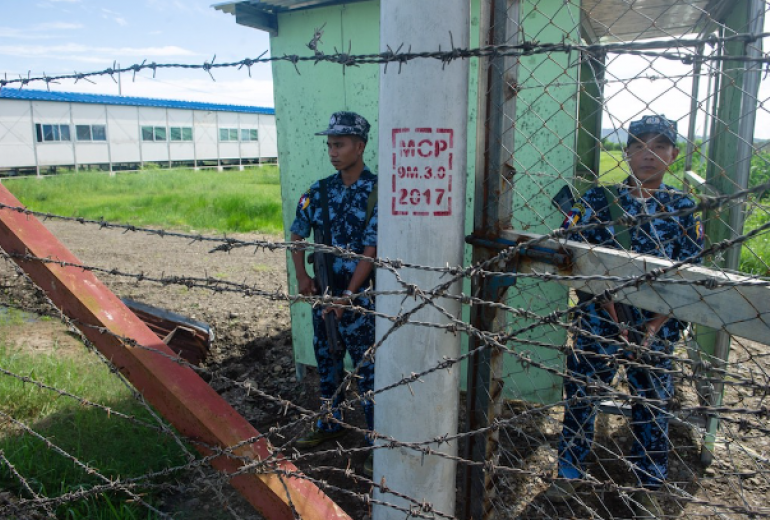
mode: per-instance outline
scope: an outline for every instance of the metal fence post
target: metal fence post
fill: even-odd
[[[514,57],[495,56],[479,62],[478,150],[484,150],[478,156],[476,171],[477,176],[475,201],[474,238],[490,239],[498,237],[501,230],[509,228],[511,223],[512,197],[511,181],[513,170],[509,156],[513,147],[513,130],[505,127],[506,117],[514,121],[517,78]],[[464,458],[484,465],[465,466],[462,472],[463,511],[461,517],[467,519],[491,518],[494,513],[491,502],[494,492],[494,469],[498,456],[499,433],[495,428],[466,438]],[[503,354],[499,348],[489,346],[469,358],[467,379],[467,431],[484,430],[499,416],[503,391],[502,371],[503,365]],[[513,25],[518,11],[518,0],[509,5],[509,0],[490,0],[482,3],[481,45],[516,44],[518,33]],[[478,277],[472,281],[472,293],[488,301],[500,301],[505,291],[488,278]],[[485,306],[474,306],[471,317],[472,325],[480,330],[493,331],[496,327],[496,311]],[[473,256],[474,264],[486,260],[494,253],[476,244]],[[470,342],[470,348],[475,349],[484,345],[477,339]]]
[[[712,131],[713,140],[709,147],[709,167],[707,171],[707,184],[720,195],[728,195],[747,188],[753,152],[753,136],[759,88],[761,65],[755,61],[722,62],[722,74],[732,81],[722,80],[717,110]],[[727,209],[728,215],[727,221],[713,211],[704,215],[707,239],[712,243],[742,235],[745,213],[743,200],[737,200]],[[755,34],[761,33],[764,23],[764,0],[746,0],[737,3],[727,16],[725,24],[728,29],[737,33],[749,32]],[[697,330],[697,343],[709,356],[709,361],[717,368],[724,368],[730,352],[730,335],[725,331],[702,327]],[[722,51],[725,56],[745,56],[757,58],[762,56],[762,45],[759,41],[749,43],[737,41],[727,43]],[[703,462],[710,462],[719,421],[717,415],[712,414],[707,419],[706,449],[702,453]],[[730,248],[724,258],[713,258],[714,263],[731,270],[739,269],[741,246]],[[721,405],[724,383],[719,381],[713,385],[709,395],[704,396],[712,406]]]

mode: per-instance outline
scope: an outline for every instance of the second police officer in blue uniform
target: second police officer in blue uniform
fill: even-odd
[[[632,347],[621,353],[619,345],[630,339],[628,329],[618,325],[620,306],[612,302],[600,302],[594,295],[579,292],[579,310],[576,314],[576,324],[580,332],[575,336],[574,351],[567,355],[567,373],[573,377],[565,379],[565,409],[562,436],[559,445],[558,477],[566,479],[584,478],[585,460],[592,447],[597,397],[589,388],[589,384],[609,385],[616,374],[617,366],[615,356],[624,355],[631,361],[627,366],[627,379],[633,393],[642,399],[633,401],[631,423],[634,434],[634,443],[630,459],[641,490],[633,495],[631,505],[635,510],[636,518],[659,518],[662,512],[653,492],[661,487],[668,475],[668,404],[674,393],[671,358],[658,356],[654,353],[671,354],[685,324],[667,314],[626,307],[639,333],[636,339],[642,346],[635,354]],[[676,261],[689,260],[699,264],[703,241],[702,227],[699,219],[690,212],[683,215],[655,217],[629,229],[611,224],[580,230],[580,226],[616,220],[616,215],[624,213],[633,216],[675,212],[694,208],[694,202],[683,193],[664,184],[663,177],[678,155],[676,123],[662,116],[648,115],[630,124],[625,154],[631,173],[624,184],[611,189],[598,186],[588,190],[567,214],[563,228],[577,228],[568,238],[608,247],[628,249],[632,252],[661,257]],[[545,496],[553,500],[565,500],[576,490],[571,481],[555,481]]]
[[[296,217],[290,229],[292,241],[303,241],[313,231],[316,243],[321,235],[327,235],[326,243],[368,257],[376,257],[377,236],[376,177],[363,162],[363,154],[367,143],[370,126],[366,119],[354,112],[342,111],[333,114],[327,129],[315,135],[327,135],[327,148],[330,161],[336,173],[311,185],[309,190],[300,198],[296,211]],[[374,364],[372,359],[364,359],[366,351],[374,344],[375,330],[374,315],[341,309],[331,310],[318,307],[311,310],[314,334],[313,343],[320,381],[320,392],[326,407],[332,407],[335,419],[342,419],[338,405],[346,399],[344,391],[337,392],[343,370],[343,361],[345,350],[350,354],[353,362],[358,367],[356,380],[361,394],[373,390],[374,376]],[[326,259],[331,262],[331,296],[346,298],[363,292],[372,285],[373,266],[371,262],[327,254]],[[297,441],[298,448],[308,448],[341,436],[348,432],[337,423],[321,418],[309,433]],[[304,295],[319,294],[318,283],[306,272],[304,251],[294,250],[292,256],[296,272],[299,292]],[[324,312],[334,312],[338,321],[337,331],[342,352],[333,352],[330,347],[324,322]],[[363,406],[368,431],[373,431],[373,402],[364,399]],[[352,301],[353,305],[374,311],[373,297],[361,295]],[[371,452],[364,465],[364,472],[371,476]]]

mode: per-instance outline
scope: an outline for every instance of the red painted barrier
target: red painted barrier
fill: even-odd
[[[82,332],[105,356],[111,360],[145,398],[184,436],[210,445],[225,448],[260,434],[192,370],[158,353],[125,345],[121,340],[111,334],[101,333],[93,327],[104,327],[116,335],[133,340],[138,344],[175,357],[174,353],[132,312],[90,272],[53,263],[17,259],[17,263],[65,315],[73,319],[76,325],[83,322]],[[294,519],[287,494],[291,496],[291,503],[301,518],[322,520],[351,518],[313,483],[303,479],[283,477],[283,484],[277,475],[248,473],[231,478],[231,483],[256,509],[269,519]],[[10,254],[18,254],[75,263],[81,262],[49,232],[36,218],[13,210],[0,209],[0,247]],[[235,455],[260,460],[272,455],[267,440],[262,439],[232,451]],[[236,472],[244,463],[229,457],[221,456],[212,460],[212,465],[221,471]],[[23,206],[4,186],[0,185],[0,203],[15,207]],[[283,471],[297,472],[295,465],[281,458],[270,466]],[[199,448],[203,454],[209,455],[208,451]]]

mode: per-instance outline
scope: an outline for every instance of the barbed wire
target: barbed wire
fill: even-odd
[[[451,318],[455,323],[449,326],[406,319],[402,316],[390,316],[347,304],[334,303],[330,296],[312,297],[298,297],[294,298],[286,294],[262,293],[272,299],[282,299],[327,305],[333,308],[340,308],[362,313],[370,313],[387,319],[395,323],[395,328],[402,326],[407,323],[414,325],[447,328],[454,333],[463,332],[476,337],[487,343],[488,339],[483,332],[459,321],[455,318]],[[165,285],[175,283],[187,287],[196,286],[191,281],[191,277],[170,277],[157,279],[144,275],[133,275],[122,273],[113,269],[108,270],[49,259],[33,257],[27,254],[25,255],[6,255],[21,260],[75,267],[81,269],[135,277],[138,281],[159,282]],[[438,369],[444,369],[462,360],[456,359],[433,368],[429,371],[418,374],[414,374],[381,391],[412,382]],[[761,388],[767,388],[766,382],[762,381],[757,382],[753,380],[740,382],[736,379],[743,379],[736,374],[721,373],[721,377],[730,376],[733,380],[730,384],[739,385],[743,384],[748,386],[757,385]],[[504,336],[494,338],[498,347],[511,340],[521,341],[517,336],[525,331],[515,331]],[[442,290],[421,292],[422,296],[430,295],[433,299],[446,295]],[[205,279],[201,287],[209,288],[219,280]],[[607,338],[593,337],[593,339],[610,344],[618,344],[618,342]],[[242,291],[247,295],[261,294],[250,287],[245,287]],[[662,270],[652,274],[654,276],[644,275],[648,282],[656,276],[662,276],[666,272]],[[550,316],[545,318],[539,317],[544,323],[555,324],[554,317]],[[634,277],[626,280],[627,284],[638,284],[640,277]],[[645,351],[645,354],[677,359],[676,356],[663,356],[659,354]],[[568,315],[581,306],[572,306],[564,313]],[[428,302],[444,314],[449,315],[446,311],[437,306],[434,302]],[[682,262],[669,268],[674,271],[687,262]],[[571,332],[577,331],[573,326],[564,324],[563,326]],[[546,344],[533,341],[524,341],[524,343],[536,344],[542,346]],[[715,250],[725,246],[725,244],[717,244],[711,248]],[[631,361],[625,361],[621,363],[633,366],[637,364]],[[613,293],[625,288],[621,286],[609,292]],[[556,372],[562,377],[569,377],[566,373]],[[553,347],[564,352],[564,346]],[[608,293],[595,298],[608,298]],[[105,328],[99,328],[100,332],[108,332]],[[119,338],[123,341],[131,343],[127,338]],[[530,365],[531,361],[519,360]],[[452,283],[456,280],[447,281],[445,285]],[[765,412],[760,411],[755,412],[761,415]],[[355,377],[355,371],[349,377]],[[139,344],[133,346],[142,348]],[[528,317],[535,317],[531,313]],[[704,254],[711,252],[706,250]],[[403,293],[409,297],[409,293]]]
[[[640,226],[656,219],[685,216],[701,212],[720,210],[731,203],[742,202],[749,196],[770,190],[770,180],[749,188],[738,190],[733,193],[722,195],[695,194],[698,202],[692,206],[672,211],[657,211],[651,214],[630,215],[625,214],[614,220],[582,224],[568,229],[559,228],[535,238],[529,238],[527,242],[510,247],[484,264],[468,267],[442,267],[421,265],[403,261],[399,259],[373,258],[339,247],[302,241],[279,242],[270,240],[243,240],[225,236],[221,237],[209,236],[198,233],[193,234],[139,226],[128,223],[115,223],[101,219],[97,220],[80,217],[73,217],[32,210],[22,206],[12,206],[0,202],[0,208],[39,218],[43,220],[56,220],[95,225],[102,229],[120,229],[126,232],[139,232],[160,237],[185,238],[191,242],[213,242],[220,243],[209,252],[229,252],[235,249],[253,247],[255,251],[283,249],[290,251],[314,251],[330,253],[341,258],[372,262],[374,266],[386,269],[398,277],[397,270],[408,268],[448,274],[454,276],[461,274],[472,276],[479,274],[491,276],[507,276],[499,271],[485,271],[483,266],[495,264],[508,259],[525,248],[537,245],[551,239],[562,239],[568,236],[618,224],[628,227]],[[711,249],[709,254],[743,243],[766,230],[766,223],[743,235]],[[191,283],[210,283],[214,281],[207,279],[191,280]],[[717,284],[722,282],[715,280],[707,283]],[[551,279],[558,279],[557,275],[550,275]],[[700,257],[707,256],[701,253]]]
[[[491,427],[489,428],[497,428],[501,427],[501,424],[497,423],[499,424],[494,425]],[[477,434],[480,432],[472,432],[467,435],[475,434]],[[730,411],[730,409],[726,407],[724,408],[722,408],[726,411]],[[411,448],[415,447],[410,445],[409,447]],[[505,470],[500,470],[503,471]]]
[[[164,284],[176,284],[191,288],[203,288],[217,292],[227,291],[240,292],[247,296],[254,295],[268,296],[273,299],[281,299],[293,302],[305,301],[314,305],[325,305],[348,309],[349,305],[336,304],[330,295],[315,297],[290,296],[284,292],[267,293],[250,286],[210,278],[180,277],[176,276],[153,278],[142,273],[134,274],[121,272],[115,269],[106,269],[65,262],[59,260],[38,258],[27,254],[10,256],[23,260],[76,267],[81,269],[134,278],[137,282],[145,280]],[[653,281],[661,281],[664,273],[675,270],[690,261],[677,262],[671,267],[641,276],[622,279],[626,282],[617,286],[608,294],[599,296],[607,298],[625,288]],[[743,242],[770,228],[770,221],[745,235],[730,241],[715,244],[702,252],[699,256],[709,256]],[[720,198],[707,197],[698,206],[712,208],[734,198],[742,198],[747,193],[764,188],[762,186]],[[406,323],[404,316],[394,317],[355,307],[356,312],[369,313],[382,317],[394,322],[394,329]],[[451,268],[447,272],[455,276],[443,284],[445,288],[469,273],[468,269]],[[663,217],[692,213],[696,209],[688,209],[677,212],[658,213],[645,216],[648,221]],[[467,332],[472,335],[477,332],[460,322],[445,328],[451,332]],[[722,285],[713,278],[689,283],[713,289]],[[419,291],[421,297],[429,296],[428,302],[433,299],[446,296],[444,289],[436,291]],[[490,264],[516,254],[516,248],[511,248],[487,263]],[[723,285],[735,286],[740,285],[755,285],[755,280],[731,281]],[[419,293],[414,291],[415,287],[409,287],[403,292],[390,292],[386,294],[403,294],[407,296],[415,296]],[[469,276],[481,274],[486,275],[501,274],[482,270],[475,266]],[[329,251],[344,257],[352,253],[340,248],[328,248]],[[560,276],[548,274],[541,277],[548,281],[561,279]],[[527,331],[521,330],[512,333],[507,341]],[[578,308],[569,308],[561,314],[566,317]],[[603,224],[588,224],[584,229],[595,229]],[[227,241],[224,245],[229,248],[233,243],[233,239],[219,239]],[[466,297],[461,295],[456,297],[464,303],[470,303]],[[28,213],[30,211],[20,208],[5,208]],[[638,221],[623,216],[620,220],[631,220],[632,225]],[[281,244],[286,247],[298,247],[295,243]],[[554,236],[559,236],[565,230],[556,230]],[[607,277],[597,276],[590,279],[607,279]],[[133,226],[116,226],[131,230]],[[299,248],[307,248],[308,244],[299,244]],[[384,294],[373,291],[368,295]],[[100,227],[106,227],[104,222],[99,222]],[[374,259],[376,265],[385,265]],[[436,326],[433,324],[421,323],[421,325]],[[550,321],[555,322],[555,316],[551,316]],[[616,276],[612,281],[620,281]],[[576,228],[572,232],[583,230]],[[73,219],[81,223],[81,219]],[[538,277],[536,272],[532,277]],[[195,236],[196,241],[201,237]],[[529,328],[538,326],[537,323]],[[46,217],[53,216],[47,213]],[[758,284],[764,285],[765,281]]]
[[[379,450],[405,449],[419,456],[441,457],[463,468],[482,468],[503,491],[517,496],[498,510],[499,518],[528,517],[515,507],[533,507],[541,518],[614,516],[612,500],[628,502],[644,487],[627,485],[632,463],[621,455],[628,434],[618,426],[608,426],[574,502],[586,511],[566,513],[538,496],[545,486],[561,480],[553,476],[554,439],[551,427],[561,425],[556,417],[570,403],[563,399],[548,403],[504,401],[504,412],[484,425],[441,436],[407,441],[375,432],[376,446],[342,446],[299,452],[295,444],[302,432],[320,418],[361,436],[368,432],[345,418],[361,401],[373,400],[396,387],[410,390],[437,372],[461,369],[461,364],[487,352],[495,351],[516,367],[499,376],[506,384],[523,385],[537,371],[561,383],[572,382],[587,386],[586,405],[599,408],[608,400],[620,407],[641,404],[661,413],[665,401],[643,398],[630,390],[624,372],[641,368],[653,376],[672,377],[681,392],[664,412],[666,418],[687,428],[694,439],[671,448],[683,473],[654,493],[660,498],[676,502],[677,514],[686,507],[707,508],[718,516],[770,517],[770,509],[749,499],[743,482],[755,477],[767,483],[770,461],[761,450],[751,451],[751,439],[769,435],[770,350],[747,342],[732,358],[697,357],[698,345],[667,344],[670,353],[658,353],[615,337],[603,337],[579,329],[573,318],[592,304],[602,303],[642,287],[652,289],[665,304],[667,292],[688,284],[712,291],[770,286],[768,277],[738,275],[717,267],[695,280],[675,278],[677,271],[688,269],[688,261],[666,262],[646,274],[545,272],[509,270],[530,248],[555,243],[564,245],[567,237],[612,225],[636,227],[706,211],[716,218],[748,203],[757,208],[757,197],[770,189],[770,182],[728,195],[696,195],[694,208],[617,219],[547,232],[492,251],[488,259],[468,265],[420,265],[397,259],[363,257],[343,248],[304,243],[218,237],[33,211],[0,204],[0,210],[15,211],[30,217],[89,225],[101,229],[204,244],[212,255],[254,247],[254,254],[318,250],[341,258],[369,262],[396,278],[396,290],[369,290],[341,300],[329,294],[301,296],[262,280],[238,282],[205,275],[149,273],[133,269],[33,256],[30,252],[0,253],[7,261],[61,266],[145,287],[149,284],[227,295],[368,314],[384,321],[386,334],[365,353],[364,361],[373,360],[386,338],[403,327],[432,327],[473,340],[468,351],[403,376],[369,393],[348,396],[337,405],[314,408],[269,386],[252,372],[224,372],[212,364],[195,365],[170,352],[146,346],[103,327],[73,319],[45,300],[69,330],[73,330],[152,415],[147,421],[50,384],[34,375],[0,367],[0,376],[144,429],[171,437],[187,456],[185,462],[130,478],[114,478],[105,473],[96,485],[64,493],[37,491],[34,480],[18,471],[7,454],[0,450],[0,467],[10,475],[22,498],[10,504],[0,504],[0,515],[40,512],[52,517],[59,506],[113,492],[132,501],[148,492],[193,493],[205,488],[236,518],[240,515],[222,491],[231,479],[243,475],[273,475],[283,487],[293,519],[301,517],[288,491],[290,479],[304,479],[325,492],[354,502],[360,513],[376,505],[418,518],[457,518],[453,512],[437,511],[429,501],[359,475],[350,461]],[[43,82],[48,86],[61,80],[88,81],[94,77],[178,68],[203,70],[213,79],[218,68],[240,68],[271,62],[304,63],[332,63],[343,67],[375,64],[404,66],[416,60],[438,60],[446,65],[458,59],[531,56],[564,53],[580,54],[574,66],[595,56],[630,55],[694,64],[708,62],[725,68],[708,74],[723,75],[736,63],[770,65],[770,57],[703,55],[698,48],[736,43],[755,44],[770,33],[588,45],[531,41],[470,49],[456,49],[450,35],[449,51],[414,52],[403,45],[379,54],[354,55],[351,50],[326,55],[320,48],[324,26],[315,30],[308,46],[313,56],[287,55],[216,64],[216,57],[202,65],[144,62],[127,67],[53,76],[0,79],[0,89]],[[82,331],[91,329],[127,346],[161,356],[197,373],[224,395],[235,395],[233,407],[270,406],[270,426],[255,436],[228,446],[213,446],[180,435],[156,414],[108,358],[101,356]],[[712,449],[746,453],[746,459],[732,460],[719,479],[728,488],[737,478],[735,501],[697,492],[710,489],[700,466],[692,462],[690,450],[707,445],[697,424],[716,417],[723,427],[714,435]],[[610,288],[576,304],[566,289],[558,301],[550,296],[548,314],[538,313],[535,301],[546,297],[530,287],[545,282],[578,283],[605,282]],[[607,383],[573,373],[553,359],[589,354],[620,369],[619,380]],[[450,288],[466,280],[517,284],[507,290],[532,301],[520,305],[504,299],[486,300],[478,293],[450,292]],[[690,260],[715,258],[754,239],[767,237],[770,222],[760,223],[750,230],[712,244]],[[460,446],[495,433],[502,433],[495,456],[480,461],[443,449],[451,444]],[[450,301],[465,309],[481,307],[494,313],[503,325],[497,331],[484,330],[447,309]],[[410,307],[394,316],[360,307],[354,302],[359,297],[401,297]],[[92,465],[64,451],[30,425],[0,414],[17,429],[36,436],[55,453],[88,472]],[[590,352],[548,334],[553,331],[572,339],[580,334],[600,346],[635,353],[634,359]],[[272,453],[260,461],[239,454],[238,449],[258,441],[268,441]],[[240,462],[239,469],[229,472],[204,472],[206,465],[220,457]],[[437,274],[431,285],[417,286],[403,273],[408,268]],[[331,402],[355,385],[361,364],[345,374]],[[586,86],[589,82],[556,80],[543,85],[517,86],[517,92],[570,85]],[[726,390],[722,401],[706,400],[700,390],[721,386]],[[540,150],[544,165],[560,172],[546,150]],[[535,208],[542,222],[556,220],[545,208]],[[598,506],[588,493],[615,498]],[[672,369],[649,365],[654,361],[671,361]],[[765,319],[763,308],[756,308],[756,314],[742,319]],[[694,73],[667,77],[674,85]],[[650,81],[664,78],[661,73],[637,76]],[[15,271],[26,286],[35,285],[19,270]],[[577,147],[561,143],[569,153],[579,156]],[[559,172],[542,183],[564,181]],[[192,447],[202,448],[206,455],[193,456]],[[624,87],[631,80],[605,80]],[[630,262],[636,256],[620,251],[616,252]],[[301,471],[287,470],[286,461],[296,464]],[[182,484],[162,481],[170,477],[184,479]],[[714,167],[730,169],[707,158]],[[534,176],[534,172],[520,171],[516,174]]]
[[[406,446],[414,449],[417,445],[417,443],[402,443],[395,441],[391,441],[391,447],[400,446]],[[332,453],[336,450],[328,450],[323,452],[318,452],[315,454],[309,454],[299,457],[295,457],[295,460],[303,457],[308,459],[314,455],[316,456],[323,455],[327,453]],[[504,426],[504,422],[497,421],[497,423],[491,426],[487,429],[496,429]],[[223,450],[215,450],[215,454],[211,457],[216,457],[228,452],[229,450],[221,451]],[[242,444],[250,443],[257,439],[252,438],[244,441]],[[477,434],[481,432],[470,432],[462,436]],[[428,450],[427,453],[432,454],[440,454],[440,452],[434,453],[430,450]],[[516,418],[512,418],[511,421],[520,420],[520,416]],[[458,462],[468,463],[468,462],[458,458]],[[724,410],[729,411],[737,411],[725,407]],[[734,511],[739,511],[746,512],[745,510],[741,510],[737,507]],[[449,438],[447,439],[442,439],[442,441],[449,441],[454,439]],[[260,461],[259,465],[264,466],[264,461]],[[505,471],[507,468],[500,468],[501,471]],[[125,338],[123,339],[129,343],[132,343]],[[361,448],[361,450],[365,450],[369,448]],[[248,470],[245,469],[240,471],[243,472]],[[235,475],[229,475],[228,478],[233,476]],[[435,440],[431,440],[430,442],[435,442]],[[416,510],[412,509],[412,513]],[[314,413],[310,412],[311,416]],[[275,434],[275,431],[270,432]],[[45,501],[44,501],[44,503],[50,503]],[[629,488],[632,489],[638,489],[636,488]],[[186,366],[192,366],[188,364]],[[165,472],[160,474],[166,474]],[[241,472],[236,474],[242,474]],[[745,425],[745,423],[740,423]]]
[[[55,264],[100,272],[112,275],[133,277],[137,283],[144,281],[165,284],[178,284],[189,288],[197,286],[209,288],[218,287],[217,281],[208,277],[197,280],[190,276],[154,278],[143,273],[124,273],[115,269],[106,269],[60,261],[55,259],[37,258],[27,255],[9,255],[21,260]],[[445,296],[445,291],[442,287],[447,287],[461,277],[468,276],[468,271],[464,268],[459,269],[446,269],[446,273],[451,275],[449,280],[440,286],[431,290],[420,290],[413,287],[409,290],[401,291],[406,297],[421,297],[425,304],[441,310],[444,315],[450,314],[431,301]],[[684,412],[696,413],[725,414],[731,413],[755,415],[759,418],[767,418],[767,410],[763,408],[753,409],[724,406],[722,407],[694,407]],[[519,331],[515,331],[504,338],[498,336],[493,343],[480,332],[470,327],[456,323],[449,326],[456,332],[463,332],[482,338],[484,348],[488,348],[490,344],[505,348],[504,343],[511,340],[518,340],[517,336]],[[275,299],[291,299],[288,294],[256,290],[253,286],[245,286],[229,282],[219,285],[251,295]],[[459,362],[461,360],[449,360],[421,374],[414,374],[399,381],[381,391],[419,381],[422,376],[437,370],[443,370]],[[432,326],[436,325],[409,319],[409,315],[388,318],[395,322],[393,329],[406,324]],[[525,355],[514,353],[523,366],[530,366],[548,371],[549,367]],[[733,423],[744,429],[762,431],[766,430],[761,423],[752,423],[744,419],[732,419]],[[753,235],[748,234],[731,242],[716,244],[709,250],[705,251],[703,255],[740,243]],[[476,431],[458,436],[454,439],[442,439],[441,441],[457,440],[472,435],[478,435],[502,427],[499,423],[480,431]],[[626,400],[634,398],[615,391],[609,387],[603,388],[601,384],[597,389],[607,392],[607,396]],[[309,413],[301,420],[306,423],[322,416],[329,411]],[[315,303],[334,305],[327,295],[315,299]],[[390,441],[395,446],[399,445],[413,449],[420,449],[420,445]],[[562,371],[550,369],[552,373],[569,381],[571,376]],[[622,280],[627,284],[639,284],[639,277],[631,277]],[[217,239],[228,248],[234,245],[232,239]],[[718,205],[710,198],[702,206],[712,207]],[[645,281],[661,277],[664,272],[657,272]],[[123,226],[124,231],[138,231],[132,225]],[[494,272],[477,269],[474,274],[490,274]],[[760,387],[768,388],[761,380],[752,383]],[[355,370],[347,379],[346,384],[350,383],[355,376]],[[101,228],[108,227],[105,222],[95,222]],[[169,234],[155,231],[154,235],[163,237]],[[544,323],[554,324],[553,318],[549,316]],[[3,208],[16,211],[29,212],[20,208]],[[344,409],[350,409],[352,402],[345,402]],[[346,251],[331,251],[343,255],[350,253]],[[283,244],[286,248],[295,247],[295,244]],[[755,230],[755,234],[762,232],[764,228]],[[86,223],[79,219],[72,219],[80,223]],[[433,454],[432,450],[428,449],[427,454]],[[180,236],[177,238],[189,238],[189,236]],[[570,315],[568,310],[563,316]],[[277,434],[274,429],[270,434]],[[373,396],[362,396],[361,399],[365,398]],[[308,245],[300,245],[303,249]],[[305,299],[309,304],[311,299]],[[276,250],[272,247],[265,249]],[[435,439],[427,442],[436,442]],[[491,470],[498,471],[497,467]],[[726,196],[723,200],[731,198]],[[743,194],[732,196],[739,197]],[[458,458],[458,463],[463,459]],[[672,269],[680,267],[676,265]],[[199,237],[195,236],[197,242]]]
[[[312,47],[314,54],[305,56],[291,55],[265,57],[267,50],[255,58],[245,58],[236,62],[216,63],[216,56],[202,64],[160,63],[143,61],[126,67],[113,66],[102,70],[67,74],[20,77],[16,79],[0,78],[0,90],[14,84],[22,88],[32,83],[44,82],[49,90],[51,84],[62,80],[87,81],[96,76],[110,76],[116,82],[115,75],[125,73],[135,74],[151,69],[154,78],[158,70],[173,69],[203,70],[214,80],[212,70],[227,68],[247,68],[250,76],[250,68],[257,64],[275,62],[288,62],[294,65],[299,75],[297,64],[303,62],[321,63],[326,62],[348,67],[373,64],[384,65],[386,73],[388,64],[397,63],[400,71],[403,65],[415,60],[428,59],[437,60],[446,65],[456,60],[486,57],[516,57],[555,53],[614,54],[624,54],[667,59],[689,65],[698,62],[716,62],[757,63],[770,66],[770,55],[757,58],[750,56],[727,56],[695,54],[690,50],[703,45],[717,46],[732,42],[754,43],[770,35],[766,33],[752,34],[743,33],[724,36],[713,34],[703,38],[677,39],[584,45],[575,43],[542,43],[538,41],[527,41],[517,44],[490,45],[477,48],[456,48],[452,42],[450,51],[439,50],[422,52],[401,51],[405,44],[399,45],[394,52],[389,45],[387,51],[374,54],[360,54],[342,53],[326,54]],[[676,48],[679,52],[656,51],[655,50]],[[314,34],[311,44],[317,40]]]

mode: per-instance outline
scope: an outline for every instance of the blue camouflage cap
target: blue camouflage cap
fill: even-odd
[[[662,115],[646,115],[639,120],[631,122],[628,131],[628,146],[638,141],[641,136],[647,134],[658,134],[663,136],[675,146],[677,142],[677,122],[668,119]]]
[[[355,112],[345,111],[340,111],[332,114],[327,130],[318,132],[314,135],[351,135],[360,137],[366,142],[368,139],[368,133],[371,126],[366,119]]]

